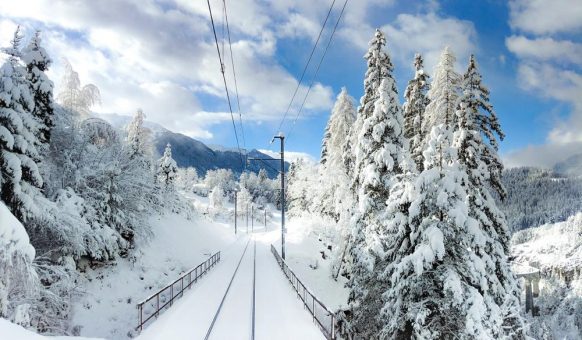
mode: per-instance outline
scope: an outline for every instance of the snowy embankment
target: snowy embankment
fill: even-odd
[[[85,339],[88,340],[92,339],[95,340],[99,340],[96,338],[74,337],[61,336],[44,336],[37,334],[22,327],[18,325],[11,323],[7,320],[0,318],[0,333],[1,339],[14,340],[81,340]]]
[[[541,273],[540,288],[540,296],[534,299],[535,305],[539,307],[539,316],[529,318],[532,336],[537,339],[582,339],[582,213],[578,213],[566,221],[523,230],[514,234],[512,240],[512,254],[515,258],[515,263],[522,266],[529,266],[540,269]]]
[[[80,282],[81,298],[74,306],[72,323],[77,329],[79,334],[85,336],[95,336],[113,339],[122,339],[137,335],[133,328],[137,325],[137,316],[136,303],[167,285],[182,273],[204,261],[214,252],[225,249],[235,241],[231,225],[224,223],[214,222],[200,215],[195,216],[191,221],[181,215],[168,214],[163,216],[155,216],[150,219],[153,235],[149,241],[142,240],[137,243],[135,252],[127,259],[119,259],[114,263],[101,268],[89,269],[82,275],[84,281]]]
[[[309,289],[329,308],[333,311],[347,307],[348,290],[345,286],[346,278],[340,275],[336,281],[331,276],[336,274],[332,268],[334,261],[334,251],[335,244],[326,244],[324,235],[329,227],[325,222],[318,218],[296,217],[289,220],[286,226],[287,230],[286,241],[286,262]],[[280,237],[272,241],[280,251]]]

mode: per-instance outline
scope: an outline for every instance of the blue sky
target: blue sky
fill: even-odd
[[[318,157],[322,134],[334,100],[343,85],[357,101],[362,94],[365,63],[362,57],[375,28],[380,27],[386,34],[401,97],[407,82],[412,75],[412,57],[416,51],[425,55],[427,71],[431,74],[441,49],[448,44],[458,57],[457,70],[463,72],[469,54],[474,53],[480,65],[485,83],[491,89],[491,100],[500,118],[507,138],[501,145],[501,153],[508,165],[549,165],[582,150],[582,2],[574,0],[439,1],[351,0],[347,8],[304,110],[289,136],[287,149]],[[76,2],[67,1],[27,0],[15,2],[5,1],[0,4],[0,40],[7,44],[16,24],[21,24],[30,35],[34,29],[41,29],[48,49],[55,61],[50,74],[58,88],[62,57],[67,58],[79,73],[82,82],[96,84],[102,91],[102,103],[94,111],[131,115],[139,106],[147,113],[148,119],[211,144],[236,145],[224,93],[206,2],[183,0],[112,0]],[[278,127],[330,4],[332,0],[227,0],[246,144],[247,148],[265,149]],[[321,53],[322,47],[316,52],[293,107],[283,125],[283,133],[289,131]],[[211,0],[219,37],[222,43],[222,1]],[[337,0],[320,46],[325,44],[344,0]],[[233,100],[234,89],[230,67],[227,63],[227,76]]]

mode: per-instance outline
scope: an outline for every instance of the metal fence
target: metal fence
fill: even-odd
[[[169,308],[177,298],[182,297],[184,290],[188,288],[201,277],[221,259],[221,254],[220,251],[211,256],[204,262],[187,272],[171,283],[141,302],[137,304],[138,312],[138,325],[135,329],[141,331],[146,324],[154,317],[158,317],[161,312]]]
[[[296,291],[298,296],[303,302],[306,309],[311,313],[313,320],[319,327],[327,339],[332,340],[337,339],[336,319],[336,315],[321,302],[314,295],[299,279],[280,256],[273,245],[271,245],[271,251],[274,255],[279,265]]]

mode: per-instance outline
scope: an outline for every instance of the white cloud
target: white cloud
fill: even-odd
[[[476,48],[475,42],[476,36],[475,28],[471,22],[457,19],[442,17],[433,12],[423,14],[400,14],[393,23],[387,24],[380,28],[386,33],[388,52],[400,63],[412,67],[414,53],[421,53],[425,61],[425,68],[431,72],[437,63],[442,50],[446,46],[450,46],[456,55],[459,63],[464,65],[470,53],[474,53]],[[343,28],[340,34],[348,41],[352,42],[363,51],[367,50],[369,41],[373,34],[375,28],[361,23],[356,26]]]
[[[555,164],[564,160],[571,156],[580,154],[582,149],[582,142],[573,142],[569,143],[561,143],[559,144],[551,143],[540,145],[530,145],[521,149],[512,151],[502,156],[503,161],[505,166],[509,168],[524,166],[532,166],[548,168],[552,168]]]
[[[514,29],[534,34],[532,39],[521,35],[513,35],[506,38],[506,47],[519,58],[517,77],[517,84],[524,89],[542,97],[555,100],[566,104],[570,111],[566,117],[554,119],[549,128],[545,145],[533,145],[507,154],[506,159],[509,166],[522,165],[539,165],[549,167],[574,154],[582,153],[582,75],[577,67],[582,66],[582,44],[576,41],[564,39],[564,33],[574,33],[582,30],[582,2],[576,0],[534,1],[514,0],[510,2],[510,26]],[[555,35],[560,35],[560,40],[556,39]]]
[[[62,0],[0,1],[1,32],[13,22],[23,22],[25,26],[43,29],[47,49],[56,62],[50,74],[58,87],[60,75],[59,58],[66,57],[80,74],[81,81],[95,83],[102,92],[103,104],[97,111],[130,114],[139,106],[149,113],[149,119],[181,132],[188,131],[192,137],[212,136],[207,130],[212,124],[221,122],[222,115],[217,113],[215,121],[196,113],[205,109],[197,98],[201,95],[211,95],[224,99],[224,87],[209,22],[207,5],[200,1],[160,0],[89,1],[80,3]],[[230,23],[233,35],[233,50],[243,113],[247,119],[266,120],[278,120],[288,104],[289,97],[298,82],[275,58],[277,39],[274,20],[267,11],[270,7],[254,0],[229,2]],[[327,109],[332,105],[332,88],[318,83],[312,91],[306,108],[308,112]],[[234,93],[234,85],[228,58],[225,63],[229,87]],[[220,17],[221,6],[213,2],[214,15]],[[302,86],[300,92],[307,88]]]
[[[514,35],[506,38],[506,45],[509,50],[521,58],[542,61],[554,61],[562,63],[572,63],[582,66],[582,44],[577,43],[567,40],[555,40],[552,38],[547,38],[529,39],[523,36],[516,36]]]
[[[517,29],[536,34],[548,34],[562,32],[579,32],[582,28],[582,1],[578,0],[513,0],[509,2],[510,14],[510,19],[509,24],[513,29]]]

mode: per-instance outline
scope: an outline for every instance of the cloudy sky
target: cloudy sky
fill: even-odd
[[[353,0],[349,2],[302,114],[293,122],[323,50],[318,48],[281,131],[289,134],[287,149],[318,158],[321,136],[335,98],[343,85],[357,100],[362,95],[365,63],[362,57],[377,26],[387,34],[388,48],[396,68],[395,74],[401,95],[412,73],[413,54],[420,51],[425,57],[427,69],[431,74],[441,49],[448,44],[456,54],[459,72],[464,70],[469,54],[475,54],[491,92],[491,98],[508,137],[500,146],[507,165],[549,165],[570,155],[582,152],[582,2],[578,0],[510,0],[460,1]],[[129,115],[141,107],[150,120],[210,144],[236,146],[232,124],[226,101],[206,0],[20,0],[0,2],[0,44],[7,45],[18,23],[29,37],[36,29],[42,30],[45,44],[55,62],[49,74],[58,88],[63,58],[67,58],[80,75],[82,83],[93,83],[101,89],[102,104],[94,108],[96,112]],[[277,131],[332,0],[226,0],[246,147],[260,149],[275,148],[268,143]],[[210,0],[222,51],[224,41],[222,0]],[[337,0],[320,45],[325,46],[344,0]],[[234,88],[228,46],[226,42],[227,69],[226,74],[231,92]],[[231,93],[236,112],[236,96]]]

